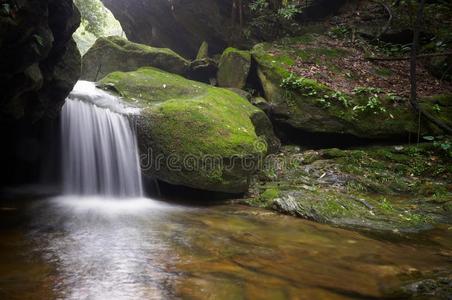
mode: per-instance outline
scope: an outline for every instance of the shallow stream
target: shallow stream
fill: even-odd
[[[452,269],[452,229],[440,227],[415,236],[398,238],[392,235],[377,237],[238,205],[219,205],[206,207],[184,206],[145,199],[111,200],[96,198],[79,199],[66,197],[31,201],[0,201],[0,299],[175,299],[365,299],[382,297],[389,290],[399,287],[411,276]]]

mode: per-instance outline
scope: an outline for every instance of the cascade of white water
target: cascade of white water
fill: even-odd
[[[125,197],[139,197],[143,195],[141,175],[136,137],[127,117],[121,113],[127,110],[116,97],[96,88],[92,82],[79,81],[67,99],[62,111],[62,151],[63,183],[65,194],[76,195],[99,195]]]

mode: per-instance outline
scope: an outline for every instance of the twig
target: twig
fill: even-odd
[[[370,210],[374,210],[374,207],[368,203],[368,202],[363,199],[352,196],[349,196],[349,198],[358,202],[363,205]]]
[[[413,57],[409,56],[405,56],[401,57],[365,57],[365,59],[373,61],[394,61],[409,60]],[[443,52],[439,53],[435,53],[423,54],[416,55],[416,58],[435,57],[442,56],[447,56],[452,55],[452,52]]]

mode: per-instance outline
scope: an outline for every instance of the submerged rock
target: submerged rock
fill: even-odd
[[[96,81],[101,79],[111,72],[120,71],[126,72],[135,70],[142,67],[155,67],[170,72],[178,74],[184,74],[188,68],[189,62],[171,50],[164,48],[156,48],[145,45],[134,43],[120,37],[112,36],[113,37],[99,38],[83,57],[82,66],[82,80]]]
[[[241,89],[245,87],[248,76],[250,71],[251,63],[251,54],[247,51],[241,51],[234,48],[227,48],[223,53],[220,60],[219,64],[218,77],[218,84],[220,87],[224,87]]]
[[[115,72],[108,75],[100,82],[100,86],[113,89],[132,104],[142,108],[141,116],[136,119],[137,132],[142,159],[142,166],[145,173],[172,184],[206,190],[233,193],[247,192],[250,175],[254,173],[258,163],[268,152],[267,139],[272,146],[274,138],[271,123],[263,112],[233,92],[186,79],[180,76],[152,68],[142,68],[134,72]],[[256,129],[253,119],[259,119]]]

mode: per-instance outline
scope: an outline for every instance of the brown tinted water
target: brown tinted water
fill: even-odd
[[[187,207],[146,200],[109,201],[100,199],[77,199],[62,198],[27,202],[0,203],[0,299],[230,299],[365,299],[382,297],[384,293],[403,284],[406,277],[451,269],[452,265],[452,230],[444,226],[412,237],[398,238],[388,235],[384,238],[372,238],[361,233],[345,230],[238,205],[225,205],[205,207]]]

